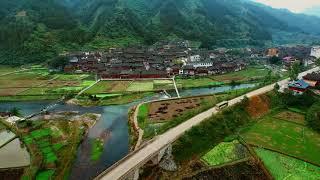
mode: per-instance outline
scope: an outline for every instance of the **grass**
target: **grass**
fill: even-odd
[[[224,84],[223,82],[219,82],[209,78],[192,78],[188,79],[176,79],[176,83],[179,84],[177,85],[183,88],[189,88],[202,87],[215,86],[219,86]]]
[[[311,164],[282,154],[274,152],[259,148],[255,148],[255,151],[259,157],[260,157],[264,164],[270,172],[275,179],[308,179],[312,179],[317,180],[315,179],[320,179],[320,167],[315,166]]]
[[[239,143],[238,141],[234,141],[232,142],[225,142],[221,143],[215,147],[203,156],[202,157],[201,159],[205,161],[208,165],[213,166],[221,165],[227,163],[240,159],[239,156],[236,151],[236,144],[240,144]]]
[[[47,171],[42,171],[37,174],[36,179],[37,180],[48,180],[52,179],[53,176],[55,172],[54,170],[45,170]]]
[[[139,127],[143,129],[147,126],[148,122],[148,121],[149,105],[147,104],[143,104],[139,107],[138,114],[138,118],[137,116]]]
[[[264,117],[262,121],[254,125],[246,131],[242,133],[244,140],[248,143],[255,146],[262,147],[276,151],[284,153],[288,155],[296,157],[312,163],[320,165],[320,157],[318,154],[318,149],[320,149],[320,134],[319,134],[304,126],[294,123],[273,118],[273,117],[269,115]]]
[[[111,83],[108,81],[101,81],[86,91],[85,94],[99,94],[108,93],[108,90],[111,89]]]
[[[147,81],[143,81],[139,82],[134,82],[128,87],[127,91],[132,92],[140,92],[149,91],[153,91],[153,82]]]
[[[100,158],[103,152],[103,148],[104,150],[103,145],[104,145],[103,140],[99,139],[95,139],[92,144],[91,159],[93,161],[98,161]]]
[[[21,69],[16,67],[5,66],[1,65],[0,68],[0,75],[2,75],[13,72]]]
[[[250,67],[246,69],[241,71],[235,72],[230,73],[222,75],[212,76],[212,79],[223,82],[238,81],[246,81],[255,79],[259,79],[263,78],[268,74],[268,70],[263,68]]]

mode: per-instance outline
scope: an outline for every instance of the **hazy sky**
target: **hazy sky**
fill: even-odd
[[[313,6],[319,6],[320,4],[320,0],[254,0],[257,2],[263,3],[267,5],[271,6],[275,8],[285,8],[290,10],[294,12],[301,12],[304,10]]]

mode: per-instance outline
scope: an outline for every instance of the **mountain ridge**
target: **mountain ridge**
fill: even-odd
[[[264,5],[244,0],[31,0],[22,2],[18,0],[2,0],[0,4],[0,63],[13,64],[40,62],[46,61],[60,53],[72,50],[87,50],[104,49],[114,46],[126,46],[134,44],[152,44],[159,40],[177,38],[200,42],[204,48],[227,47],[263,46],[275,43],[279,44],[292,43],[313,43],[320,39],[320,18],[296,14],[283,10],[277,10]]]

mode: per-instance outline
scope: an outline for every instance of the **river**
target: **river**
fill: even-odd
[[[95,126],[89,130],[88,135],[80,146],[78,152],[77,157],[71,171],[70,179],[91,179],[116,162],[128,154],[129,150],[128,116],[128,110],[133,106],[145,101],[166,98],[161,94],[157,94],[136,101],[132,103],[121,105],[115,105],[99,107],[84,107],[73,105],[64,104],[62,103],[58,105],[52,110],[53,112],[66,111],[77,111],[81,113],[87,113],[89,112],[102,114],[101,120],[97,122]],[[198,88],[181,90],[179,94],[183,97],[189,96],[210,94],[219,93],[227,91],[254,87],[254,84],[242,84],[235,86],[225,86],[209,88]],[[23,115],[28,115],[39,111],[50,103],[49,101],[42,101],[38,102],[16,102],[0,103],[0,111],[6,111],[14,107],[20,108]],[[90,159],[91,141],[98,137],[105,137],[104,151],[99,161],[93,163]],[[174,91],[170,92],[175,97]]]

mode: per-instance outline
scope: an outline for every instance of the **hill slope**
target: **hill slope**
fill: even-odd
[[[38,62],[43,62],[64,51],[87,49],[103,49],[113,46],[124,46],[138,43],[151,44],[161,39],[181,38],[201,42],[203,47],[227,47],[260,46],[274,42],[279,43],[290,43],[311,42],[306,40],[310,39],[314,41],[319,39],[320,25],[320,18],[309,16],[293,14],[287,11],[277,10],[258,4],[242,0],[30,0],[26,1],[12,0],[1,0],[0,5],[0,63],[15,64]]]

